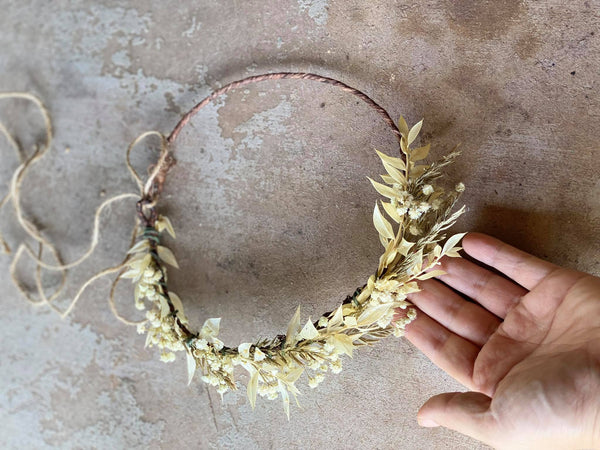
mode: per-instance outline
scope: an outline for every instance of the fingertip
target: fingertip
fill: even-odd
[[[489,235],[477,232],[469,232],[462,238],[462,246],[466,253],[473,256],[479,251],[484,250],[492,246],[496,239]]]
[[[417,416],[417,421],[420,426],[428,428],[439,427],[440,425],[432,419],[424,418]]]
[[[420,407],[417,413],[417,422],[420,426],[425,427],[432,427],[439,426],[436,421],[428,417],[428,415],[423,412],[424,410],[425,405],[427,404],[429,400],[426,402]]]
[[[417,422],[424,427],[433,427],[440,426],[454,430],[485,442],[489,442],[489,433],[494,420],[489,411],[491,399],[483,394],[471,391],[472,392],[449,392],[433,396],[422,405],[417,414]]]

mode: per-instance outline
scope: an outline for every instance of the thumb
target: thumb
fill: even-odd
[[[495,433],[495,420],[490,410],[491,398],[483,394],[475,392],[455,392],[441,394],[430,398],[420,409],[417,415],[417,420],[421,426],[428,427],[443,426],[487,443],[491,442]]]

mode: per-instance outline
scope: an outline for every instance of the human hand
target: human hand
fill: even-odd
[[[422,291],[411,295],[410,300],[418,307],[417,319],[406,327],[406,337],[437,365],[472,391],[440,394],[429,399],[418,412],[418,421],[423,427],[444,426],[477,439],[497,448],[570,448],[600,448],[600,278],[576,271],[562,268],[521,251],[489,236],[470,232],[463,240],[463,249],[472,257],[504,274],[506,278],[464,259],[444,258],[441,268],[448,274],[421,283]]]

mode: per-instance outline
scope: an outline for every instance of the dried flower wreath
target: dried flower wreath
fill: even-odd
[[[444,273],[436,267],[443,256],[459,257],[461,233],[451,237],[442,245],[446,232],[464,211],[464,207],[454,212],[454,206],[465,185],[458,183],[453,190],[446,190],[436,182],[443,176],[442,169],[453,161],[458,154],[456,150],[431,165],[419,163],[428,156],[430,145],[411,148],[421,129],[422,121],[410,128],[401,116],[398,127],[385,110],[364,93],[334,79],[307,73],[284,73],[253,76],[228,84],[209,95],[185,114],[168,137],[157,131],[146,132],[134,140],[127,149],[127,165],[138,185],[141,194],[122,194],[105,201],[96,212],[91,246],[82,257],[70,264],[63,264],[55,248],[23,213],[20,203],[21,186],[27,169],[49,149],[52,134],[49,115],[40,101],[29,94],[0,94],[0,98],[21,98],[34,102],[42,112],[46,125],[47,141],[28,158],[21,157],[22,163],[12,177],[9,193],[0,201],[0,209],[10,200],[21,226],[39,245],[38,253],[22,242],[11,264],[12,279],[30,302],[49,305],[63,316],[69,313],[87,286],[97,278],[119,271],[111,289],[110,307],[119,320],[137,327],[138,334],[146,334],[146,345],[161,348],[161,361],[168,362],[175,360],[174,352],[183,351],[187,354],[188,384],[199,367],[204,382],[214,386],[220,394],[237,388],[234,378],[234,366],[242,366],[248,373],[247,396],[254,409],[257,394],[270,399],[281,397],[289,419],[290,392],[297,401],[298,390],[294,383],[307,371],[309,387],[316,387],[324,378],[325,372],[339,373],[342,368],[341,355],[351,356],[355,347],[374,343],[390,335],[402,336],[406,325],[416,317],[416,311],[407,299],[408,294],[419,291],[418,281],[438,276]],[[234,347],[225,346],[218,336],[221,318],[208,318],[198,333],[192,330],[184,313],[182,300],[168,288],[167,265],[178,267],[174,254],[163,243],[164,232],[176,238],[170,219],[158,212],[157,205],[168,173],[174,165],[173,146],[180,131],[200,109],[230,90],[255,82],[282,79],[311,80],[339,87],[364,101],[380,115],[398,139],[401,152],[399,158],[377,152],[387,173],[381,176],[383,184],[370,179],[373,186],[387,201],[380,201],[390,222],[375,203],[373,222],[384,249],[376,272],[332,311],[302,325],[299,306],[289,323],[286,333],[252,343],[246,342]],[[137,223],[131,247],[122,263],[98,273],[84,284],[68,307],[62,312],[53,303],[62,288],[65,271],[80,264],[91,255],[98,243],[100,213],[112,202],[130,198],[137,198]],[[148,136],[159,136],[162,150],[145,183],[133,168],[130,159],[131,151]],[[134,285],[135,307],[145,311],[145,321],[131,322],[117,312],[114,302],[115,286],[121,278],[130,278]],[[27,254],[37,263],[36,286],[40,299],[35,300],[17,278],[16,265],[23,254]],[[40,273],[42,268],[61,272],[63,281],[51,296],[46,296]],[[0,122],[0,131],[21,156],[17,142]],[[42,252],[47,246],[57,264],[43,262]],[[9,252],[8,245],[0,234],[0,244]]]

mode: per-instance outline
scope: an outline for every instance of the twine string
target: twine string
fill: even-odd
[[[50,150],[53,136],[50,113],[40,100],[30,93],[20,92],[0,93],[0,99],[21,99],[33,103],[43,118],[45,130],[45,139],[42,145],[36,146],[31,156],[26,157],[20,145],[8,130],[6,126],[0,122],[0,133],[16,153],[19,163],[10,180],[8,193],[0,199],[0,211],[10,203],[21,229],[39,245],[36,252],[25,242],[21,242],[14,253],[10,266],[10,274],[12,281],[25,299],[35,305],[46,305],[64,318],[71,312],[85,291],[93,282],[110,274],[118,273],[111,286],[108,300],[111,311],[118,320],[127,325],[139,325],[147,320],[135,321],[127,319],[118,312],[115,300],[115,292],[131,256],[127,254],[121,263],[100,271],[84,282],[66,308],[59,308],[54,303],[64,289],[67,271],[79,266],[92,256],[100,241],[100,218],[104,211],[114,203],[133,198],[137,200],[138,221],[144,226],[153,226],[157,218],[155,206],[162,189],[166,176],[175,162],[170,148],[182,130],[195,114],[214,100],[230,91],[243,86],[264,81],[288,79],[316,81],[334,86],[357,97],[378,113],[400,143],[402,138],[401,132],[386,110],[363,92],[335,79],[310,73],[296,72],[279,72],[253,76],[229,83],[203,99],[185,114],[167,137],[158,131],[148,131],[141,134],[132,141],[126,150],[125,163],[141,194],[125,193],[119,194],[104,201],[96,210],[93,217],[93,230],[88,248],[80,257],[69,263],[63,262],[55,245],[43,236],[38,226],[26,217],[21,204],[21,195],[23,182],[30,168]],[[146,182],[134,168],[131,162],[131,152],[149,137],[158,137],[160,141],[160,154],[155,164],[149,167]],[[35,263],[35,288],[37,299],[21,281],[17,273],[19,263],[25,255]],[[61,278],[57,288],[51,294],[47,294],[42,279],[42,270],[58,272]],[[11,248],[0,232],[0,250],[7,254],[12,254]],[[42,259],[45,251],[49,252],[55,263],[49,263]],[[133,232],[130,247],[135,241],[137,232]]]
[[[65,287],[67,271],[80,265],[90,258],[99,244],[101,214],[114,203],[131,198],[140,199],[140,194],[127,193],[119,194],[104,201],[96,210],[93,217],[94,224],[89,248],[79,258],[68,264],[63,263],[55,245],[43,236],[38,226],[25,216],[21,201],[21,194],[24,181],[28,172],[35,163],[45,156],[51,147],[53,137],[50,113],[40,100],[30,93],[16,92],[0,93],[0,99],[10,99],[25,100],[34,104],[44,121],[45,137],[43,144],[35,146],[32,155],[25,158],[23,150],[4,124],[0,122],[0,133],[9,145],[16,153],[19,163],[10,180],[8,193],[0,199],[0,210],[10,204],[21,229],[38,244],[37,252],[26,242],[20,242],[14,252],[0,233],[0,249],[5,253],[12,256],[9,271],[12,281],[24,299],[34,305],[43,305],[47,306],[64,318],[71,312],[85,291],[93,282],[110,274],[124,270],[128,256],[119,264],[100,271],[83,283],[66,308],[61,309],[54,303]],[[24,256],[28,256],[35,264],[34,279],[36,289],[33,293],[24,284],[18,274],[18,266]],[[49,296],[42,280],[42,269],[60,273],[60,283]],[[159,132],[149,132],[137,138],[127,151],[127,165],[139,188],[143,187],[141,179],[130,164],[129,157],[132,148],[149,135],[158,134],[164,142],[164,137]],[[119,314],[114,304],[114,287],[108,300],[111,310],[117,319],[129,325],[137,325],[138,322],[129,321]],[[45,250],[49,251],[55,264],[50,264],[42,259]]]

